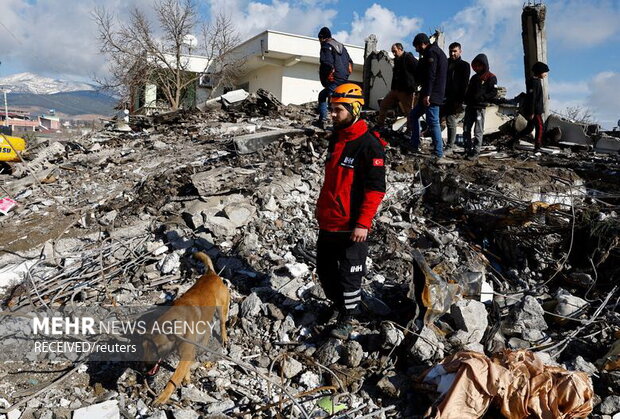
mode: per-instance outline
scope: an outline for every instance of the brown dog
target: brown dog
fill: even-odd
[[[204,325],[213,321],[215,310],[218,309],[220,318],[220,331],[223,345],[227,342],[226,322],[228,317],[230,298],[229,290],[222,280],[215,271],[211,259],[205,254],[197,251],[193,256],[205,265],[206,273],[197,280],[195,284],[173,303],[169,310],[158,318],[156,322],[161,328],[165,325],[203,325],[201,329],[205,330]],[[197,332],[198,328],[193,329],[189,328],[185,332],[181,328],[172,333],[165,332],[152,334],[143,341],[144,359],[144,369],[147,375],[155,375],[159,369],[159,364],[164,357],[176,348],[180,357],[180,361],[175,371],[162,392],[154,401],[155,405],[165,404],[169,399],[172,393],[181,383],[186,384],[190,382],[190,367],[196,359],[196,345],[178,338],[180,336],[190,341],[205,344],[210,339],[210,331],[206,329],[208,333]]]

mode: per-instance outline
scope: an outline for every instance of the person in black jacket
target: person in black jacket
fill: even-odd
[[[461,58],[461,45],[457,42],[453,42],[449,47],[449,53],[447,78],[445,94],[445,103],[441,109],[441,116],[446,119],[447,131],[447,138],[445,150],[449,150],[454,146],[456,137],[456,130],[458,123],[463,117],[464,110],[463,105],[466,91],[470,76],[470,64]]]
[[[480,150],[482,145],[485,119],[485,110],[490,101],[497,97],[497,79],[495,75],[489,71],[489,67],[488,60],[485,54],[478,54],[472,62],[471,66],[475,73],[470,80],[467,89],[465,99],[466,108],[464,119],[464,134],[465,150],[468,158],[475,159],[480,154]],[[472,143],[471,132],[472,127],[474,127],[474,140]]]
[[[532,68],[533,77],[529,78],[526,83],[527,92],[524,100],[522,114],[528,121],[528,125],[517,135],[521,136],[529,134],[535,128],[535,150],[541,149],[542,144],[544,127],[543,122],[544,107],[543,96],[542,80],[548,76],[549,68],[544,62],[536,62]]]
[[[319,116],[318,125],[324,129],[327,124],[327,119],[328,113],[327,106],[329,98],[337,86],[346,82],[352,70],[352,61],[344,45],[333,39],[329,28],[323,27],[318,34],[318,38],[321,44],[319,74],[321,83],[324,88],[319,94],[318,98]]]
[[[395,43],[391,48],[394,58],[394,65],[390,92],[385,96],[381,102],[377,124],[381,126],[384,124],[387,111],[396,104],[398,104],[403,113],[409,117],[409,113],[413,106],[414,92],[416,87],[415,74],[418,61],[412,53],[404,51],[402,43]],[[410,128],[408,120],[408,130]]]
[[[434,148],[434,155],[438,158],[443,157],[443,141],[441,135],[439,115],[439,108],[443,104],[447,77],[447,58],[444,52],[435,44],[431,44],[427,34],[419,33],[414,38],[413,45],[420,56],[417,69],[417,80],[421,87],[417,104],[410,113],[411,135],[410,146],[414,152],[418,152],[420,141],[419,118],[426,113],[426,119],[433,142]]]

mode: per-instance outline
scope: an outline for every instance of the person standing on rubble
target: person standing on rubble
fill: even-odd
[[[536,62],[532,67],[533,77],[529,78],[526,83],[526,94],[523,105],[523,115],[528,120],[528,124],[523,130],[518,133],[518,137],[528,135],[533,130],[535,130],[534,142],[535,144],[535,151],[537,151],[542,147],[544,126],[543,116],[544,112],[543,91],[542,80],[548,76],[549,69],[548,65],[542,62]]]
[[[318,95],[318,106],[319,116],[318,125],[321,129],[325,129],[327,125],[328,105],[329,96],[333,93],[336,87],[346,82],[352,71],[352,61],[345,46],[334,39],[329,28],[323,26],[317,35],[321,45],[319,73],[321,83],[324,88]]]
[[[431,44],[427,34],[419,33],[414,38],[413,45],[420,56],[417,74],[421,88],[416,106],[410,112],[411,135],[410,146],[413,152],[419,152],[420,139],[419,118],[426,113],[426,119],[433,142],[435,157],[439,158],[443,157],[443,142],[441,134],[439,115],[439,108],[444,102],[447,73],[447,58],[444,52],[435,44]]]
[[[367,237],[375,214],[385,194],[385,161],[384,142],[377,136],[369,132],[366,122],[360,119],[360,112],[364,101],[361,87],[352,83],[346,83],[337,87],[331,97],[330,109],[334,131],[329,140],[324,180],[316,206],[315,215],[319,225],[317,248],[317,275],[327,297],[339,313],[337,323],[330,332],[331,336],[347,340],[351,332],[361,298],[361,288],[362,278],[366,270],[366,259],[368,251]]]
[[[479,156],[482,145],[485,119],[485,110],[490,101],[496,98],[497,94],[497,79],[495,75],[489,71],[488,57],[484,54],[478,54],[472,62],[471,66],[475,73],[470,80],[466,91],[465,100],[466,107],[463,125],[466,158],[471,160],[475,159]],[[474,138],[472,142],[471,134],[472,126],[474,129]]]
[[[445,96],[445,103],[441,109],[442,118],[445,118],[447,129],[447,139],[444,151],[451,150],[454,146],[456,138],[456,131],[458,123],[463,117],[464,111],[463,104],[468,83],[470,76],[470,67],[469,63],[461,58],[461,45],[457,42],[453,42],[449,47],[449,53],[447,77]]]
[[[377,124],[380,126],[384,125],[387,111],[397,104],[409,120],[409,114],[413,106],[414,100],[414,94],[416,87],[415,74],[418,62],[411,52],[405,52],[402,43],[396,43],[391,47],[391,51],[394,56],[394,60],[393,73],[390,92],[385,96],[381,102]],[[408,132],[411,128],[408,119],[407,124]]]

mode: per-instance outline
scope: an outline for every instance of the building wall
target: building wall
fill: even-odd
[[[267,39],[267,47],[269,51],[300,56],[311,57],[318,62],[320,50],[320,44],[317,38],[313,38],[299,35],[283,33],[275,31],[269,31]],[[364,47],[356,46],[349,44],[345,44],[350,57],[356,66],[363,66],[364,60]]]
[[[40,120],[40,125],[44,127],[49,130],[57,130],[61,129],[60,122],[60,121],[56,119],[52,119],[45,117],[41,117]]]
[[[366,106],[372,109],[379,110],[379,100],[384,98],[390,90],[391,83],[392,79],[393,69],[389,59],[382,51],[371,56],[370,72],[369,101]]]
[[[157,92],[157,86],[154,84],[146,84],[144,92],[144,100],[145,102],[143,106],[149,107],[152,106],[156,106]]]
[[[317,101],[318,94],[323,88],[319,80],[318,70],[318,66],[315,64],[301,62],[293,66],[284,67],[282,85],[282,97],[279,99],[285,104],[300,104]],[[353,72],[349,78],[350,81],[354,81],[361,84],[362,78],[362,72],[358,70]]]
[[[275,95],[278,99],[282,97],[282,87],[283,67],[275,66],[265,66],[250,73],[243,79],[237,83],[238,86],[248,82],[249,86],[249,93],[255,93],[260,88],[268,91]]]

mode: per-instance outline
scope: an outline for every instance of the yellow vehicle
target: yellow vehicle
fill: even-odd
[[[17,152],[21,152],[25,150],[26,146],[25,140],[21,138],[0,134],[0,162],[16,162],[20,161],[20,159]]]

